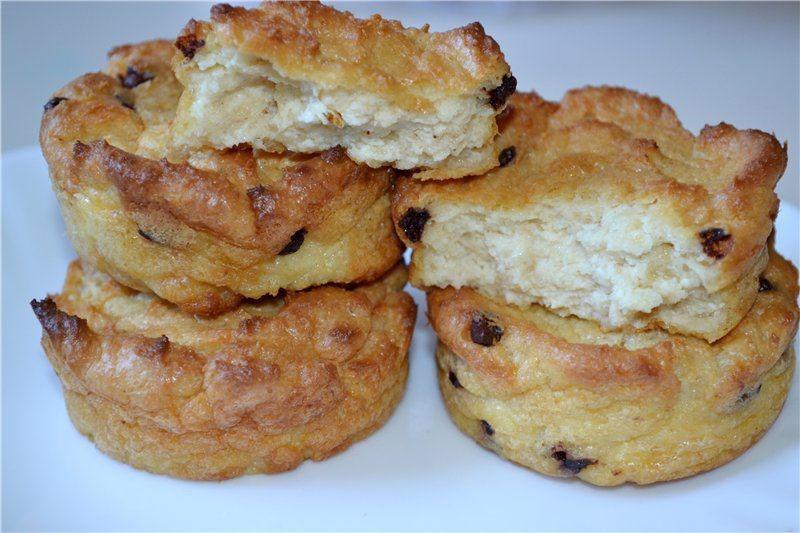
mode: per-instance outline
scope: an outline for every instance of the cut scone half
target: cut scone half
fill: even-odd
[[[391,223],[389,190],[394,170],[355,164],[339,147],[315,154],[271,154],[243,145],[224,150],[204,148],[180,157],[169,148],[169,127],[181,90],[168,64],[174,51],[171,41],[159,41],[117,48],[111,52],[108,72],[84,75],[57,92],[45,107],[39,138],[70,238],[80,258],[131,288],[156,294],[180,306],[184,311],[210,316],[235,306],[242,297],[256,298],[327,283],[352,283],[378,278],[398,261],[403,249]]]
[[[323,286],[275,298],[248,301],[213,319],[199,319],[152,295],[137,293],[76,261],[70,266],[62,293],[30,303],[43,328],[42,345],[61,381],[69,414],[77,429],[113,458],[151,472],[189,479],[225,479],[246,474],[278,472],[293,469],[307,459],[319,461],[341,451],[383,425],[403,395],[408,369],[407,353],[416,316],[412,298],[401,290],[406,280],[405,267],[400,264],[376,282],[349,288]]]
[[[440,338],[437,353],[440,386],[447,408],[457,426],[481,445],[510,460],[551,476],[576,477],[595,485],[644,484],[686,477],[715,468],[737,457],[757,442],[778,416],[789,392],[796,359],[791,344],[798,327],[797,270],[782,257],[773,254],[764,275],[768,284],[740,323],[716,343],[657,330],[642,332],[604,332],[596,323],[573,317],[561,317],[536,304],[522,309],[483,296],[472,289],[433,289],[427,294],[430,323]]]
[[[497,44],[478,23],[440,33],[404,27],[398,22],[375,16],[364,20],[316,2],[265,2],[253,9],[220,4],[212,8],[210,22],[190,21],[176,41],[174,72],[184,87],[172,131],[175,150],[191,150],[203,145],[222,149],[244,143],[269,151],[317,152],[341,145],[352,160],[374,167],[389,166],[399,169],[415,169],[417,178],[453,178],[482,173],[498,165],[496,117],[517,85]]]
[[[507,113],[500,121],[501,167],[483,176],[452,182],[419,182],[401,177],[393,194],[393,216],[398,233],[413,250],[411,282],[419,287],[472,287],[486,295],[517,305],[541,304],[563,316],[573,315],[598,322],[604,329],[657,327],[714,341],[735,326],[755,299],[761,271],[766,264],[766,246],[779,205],[773,190],[786,165],[786,150],[772,135],[756,130],[738,130],[727,124],[705,127],[697,137],[683,128],[671,108],[654,98],[621,88],[589,87],[568,92],[560,103],[546,102],[533,93],[512,96]]]

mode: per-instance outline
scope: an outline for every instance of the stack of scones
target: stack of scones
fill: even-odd
[[[722,465],[750,447],[775,420],[787,395],[795,361],[790,345],[797,327],[797,271],[771,247],[778,202],[773,190],[786,166],[786,149],[771,135],[721,124],[691,135],[661,100],[623,89],[605,87],[570,90],[559,104],[516,91],[516,82],[496,42],[476,23],[439,34],[375,17],[363,20],[318,3],[267,2],[253,9],[216,4],[208,21],[190,21],[174,41],[153,41],[112,49],[105,72],[84,75],[55,93],[45,106],[40,141],[70,238],[80,259],[70,265],[62,293],[31,303],[43,329],[43,346],[63,385],[68,411],[75,426],[112,457],[149,471],[193,479],[223,479],[250,473],[286,471],[309,459],[321,461],[381,427],[403,395],[416,308],[403,288],[407,280],[427,293],[429,320],[438,337],[439,384],[449,413],[462,431],[499,455],[548,475],[574,476],[598,485],[654,482],[687,476]],[[406,245],[414,250],[408,273],[401,259]]]
[[[451,417],[466,434],[499,455],[548,475],[577,477],[594,484],[649,483],[688,476],[721,465],[747,450],[775,420],[787,396],[795,362],[790,344],[797,327],[797,270],[773,250],[771,234],[779,203],[773,191],[786,166],[786,151],[771,134],[721,124],[703,129],[697,138],[682,127],[673,110],[657,99],[623,89],[602,87],[569,91],[560,103],[547,102],[533,93],[514,95],[500,119],[500,167],[480,177],[447,182],[398,181],[393,197],[393,216],[400,235],[413,250],[410,283],[427,291],[429,320],[438,337],[439,384]]]
[[[511,88],[509,70],[496,43],[476,24],[443,33],[408,28],[376,17],[364,21],[317,3],[267,3],[255,9],[215,5],[209,22],[190,21],[175,41],[154,41],[112,49],[105,72],[85,74],[57,92],[45,106],[40,141],[71,241],[81,259],[70,265],[62,293],[31,304],[43,328],[43,346],[63,385],[68,411],[76,427],[106,453],[138,468],[185,478],[215,479],[292,469],[307,459],[322,460],[371,433],[385,422],[404,393],[416,308],[410,296],[402,291],[408,277],[390,213],[390,188],[400,172],[418,179],[431,172],[451,178],[488,171],[497,165],[497,117]]]

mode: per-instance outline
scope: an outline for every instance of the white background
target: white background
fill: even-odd
[[[38,149],[11,150],[35,143],[42,105],[53,91],[81,73],[102,68],[105,52],[114,45],[161,36],[172,37],[189,17],[206,17],[208,4],[142,3],[3,3],[2,8],[3,275],[2,400],[3,529],[374,529],[523,529],[798,530],[798,383],[778,423],[752,451],[721,469],[687,480],[643,488],[597,489],[578,482],[549,479],[504,462],[460,435],[447,418],[435,387],[431,332],[421,315],[412,353],[412,373],[406,397],[385,429],[327,462],[307,464],[294,472],[275,476],[254,476],[223,483],[188,483],[139,472],[104,457],[74,431],[66,416],[57,380],[38,347],[39,328],[26,302],[59,289],[71,252]],[[428,21],[436,31],[479,19],[501,45],[523,90],[533,88],[549,99],[558,99],[569,87],[603,83],[628,86],[660,96],[673,106],[691,131],[723,120],[740,127],[764,129],[789,142],[790,166],[778,189],[783,202],[798,203],[798,16],[798,4],[362,4],[344,6],[362,16],[375,11],[417,26]],[[798,225],[797,212],[785,208],[780,216],[779,247],[797,262]]]

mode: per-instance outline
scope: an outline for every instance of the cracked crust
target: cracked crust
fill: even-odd
[[[428,295],[429,319],[440,340],[437,351],[440,387],[455,424],[482,445],[508,459],[549,475],[574,476],[596,485],[645,484],[693,475],[727,463],[753,445],[777,418],[788,392],[795,364],[791,343],[798,327],[797,269],[774,252],[763,275],[771,288],[759,292],[756,302],[737,327],[713,344],[698,339],[661,332],[607,333],[590,321],[560,317],[538,306],[521,309],[487,298],[470,289],[433,289]],[[476,316],[489,316],[500,331],[499,340],[487,346],[477,343],[472,332]]]
[[[43,348],[62,382],[70,415],[77,428],[113,458],[152,472],[193,479],[225,479],[245,474],[291,470],[307,459],[321,460],[342,450],[381,426],[402,396],[408,368],[407,354],[416,313],[412,298],[402,291],[406,278],[405,268],[400,264],[379,281],[349,289],[330,286],[245,303],[213,319],[197,319],[152,296],[134,292],[76,261],[71,264],[62,293],[31,304],[43,328]]]
[[[403,27],[400,23],[375,15],[365,20],[316,2],[265,2],[251,9],[220,4],[211,8],[211,21],[190,21],[175,41],[174,72],[185,88],[172,130],[175,151],[190,150],[202,145],[224,148],[243,142],[268,151],[316,151],[337,145],[344,146],[352,160],[375,167],[385,166],[416,171],[415,177],[445,179],[481,174],[497,166],[496,117],[517,85],[497,44],[478,22],[445,32]]]
[[[397,262],[403,249],[393,232],[389,218],[388,191],[394,171],[354,164],[338,147],[314,155],[268,154],[242,146],[222,151],[203,149],[179,159],[168,149],[169,126],[181,90],[170,69],[168,60],[174,52],[171,42],[157,41],[119,47],[110,52],[107,73],[86,74],[55,93],[61,100],[43,114],[40,140],[69,233],[77,252],[85,260],[133,289],[152,292],[181,306],[185,311],[210,316],[235,306],[242,296],[253,298],[287,289],[295,290],[331,282],[348,283],[375,279]],[[290,244],[295,253],[285,253]]]
[[[506,154],[506,165],[485,175],[455,182],[424,182],[400,177],[393,195],[393,218],[400,237],[414,250],[410,277],[415,286],[469,286],[517,305],[544,304],[560,314],[596,320],[610,330],[621,327],[661,327],[714,341],[735,325],[749,306],[702,306],[703,302],[713,300],[715,293],[737,291],[736,301],[752,302],[758,284],[740,282],[746,277],[754,278],[763,267],[766,245],[779,204],[773,188],[786,167],[786,149],[771,135],[757,130],[738,130],[729,125],[706,126],[696,137],[682,127],[673,110],[656,98],[619,88],[589,87],[569,91],[559,103],[547,102],[533,93],[512,95],[500,126],[499,148],[515,148]],[[402,228],[410,211],[427,213],[426,228],[411,235]],[[445,257],[453,268],[444,269]],[[608,271],[607,280],[598,273]],[[705,323],[697,329],[691,323]]]
[[[319,84],[327,88],[336,87],[355,88],[366,93],[378,93],[407,110],[424,111],[430,110],[430,99],[435,95],[457,95],[498,87],[509,68],[498,45],[477,22],[444,32],[431,32],[427,29],[407,28],[397,21],[383,19],[378,14],[363,20],[318,2],[264,2],[252,10],[220,3],[211,8],[211,22],[192,21],[183,33],[207,44],[210,39],[269,62],[285,77]]]

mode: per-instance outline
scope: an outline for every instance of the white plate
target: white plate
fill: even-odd
[[[3,425],[3,530],[227,529],[324,530],[427,529],[485,530],[532,529],[796,530],[798,526],[798,396],[797,377],[783,413],[761,442],[737,460],[714,471],[685,480],[647,487],[595,488],[578,481],[548,478],[504,461],[464,437],[448,419],[436,386],[433,356],[434,338],[421,307],[411,355],[411,373],[405,398],[385,428],[336,457],[320,463],[307,463],[289,474],[251,476],[221,483],[186,482],[141,472],[106,457],[74,430],[66,415],[59,383],[38,345],[40,329],[27,302],[59,290],[68,261],[73,257],[38,148],[9,153],[3,160],[3,341],[2,345]],[[784,203],[777,221],[777,249],[798,263],[798,209]]]

